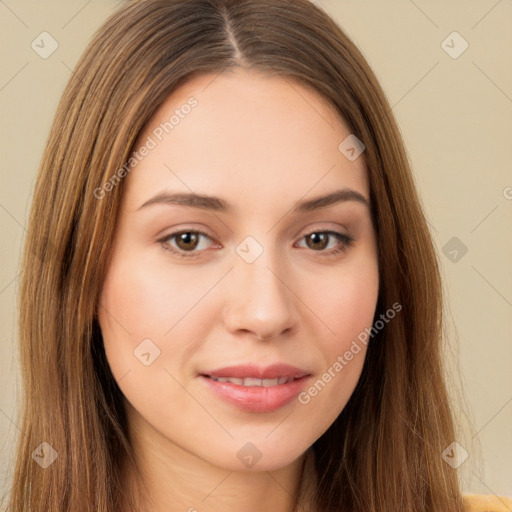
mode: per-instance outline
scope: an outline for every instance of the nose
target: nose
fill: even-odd
[[[293,291],[293,280],[289,271],[277,270],[283,268],[277,266],[274,259],[264,251],[262,255],[253,262],[248,263],[241,259],[236,262],[230,277],[229,290],[224,310],[224,322],[227,330],[233,334],[246,333],[251,333],[260,340],[267,339],[276,339],[296,331],[300,318],[296,305],[299,300]]]

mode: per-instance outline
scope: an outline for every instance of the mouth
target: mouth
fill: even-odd
[[[299,377],[289,377],[283,376],[270,379],[263,379],[252,377],[218,377],[205,374],[199,374],[200,381],[205,385],[208,392],[212,392],[212,396],[225,403],[247,412],[256,413],[271,413],[291,403],[305,387],[311,375],[307,374]]]

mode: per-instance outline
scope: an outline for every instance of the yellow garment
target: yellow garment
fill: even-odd
[[[467,512],[512,512],[512,499],[506,497],[490,495],[470,494],[464,496],[465,503],[467,508]]]

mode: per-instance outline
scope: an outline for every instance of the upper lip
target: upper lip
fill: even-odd
[[[202,373],[202,375],[213,377],[255,378],[264,379],[272,379],[281,377],[294,378],[299,378],[310,374],[307,371],[294,366],[282,363],[277,363],[266,367],[262,367],[255,365],[240,365],[225,367]]]

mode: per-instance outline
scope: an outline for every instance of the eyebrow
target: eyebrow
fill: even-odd
[[[162,192],[151,198],[141,205],[138,210],[155,204],[164,205],[176,205],[185,206],[222,213],[229,213],[233,211],[232,206],[226,201],[218,197],[203,195],[192,193],[174,193]],[[368,199],[358,192],[352,189],[345,188],[305,201],[298,201],[292,209],[292,213],[302,213],[309,212],[324,208],[340,203],[351,201],[357,202],[362,204],[369,208],[370,206]]]

